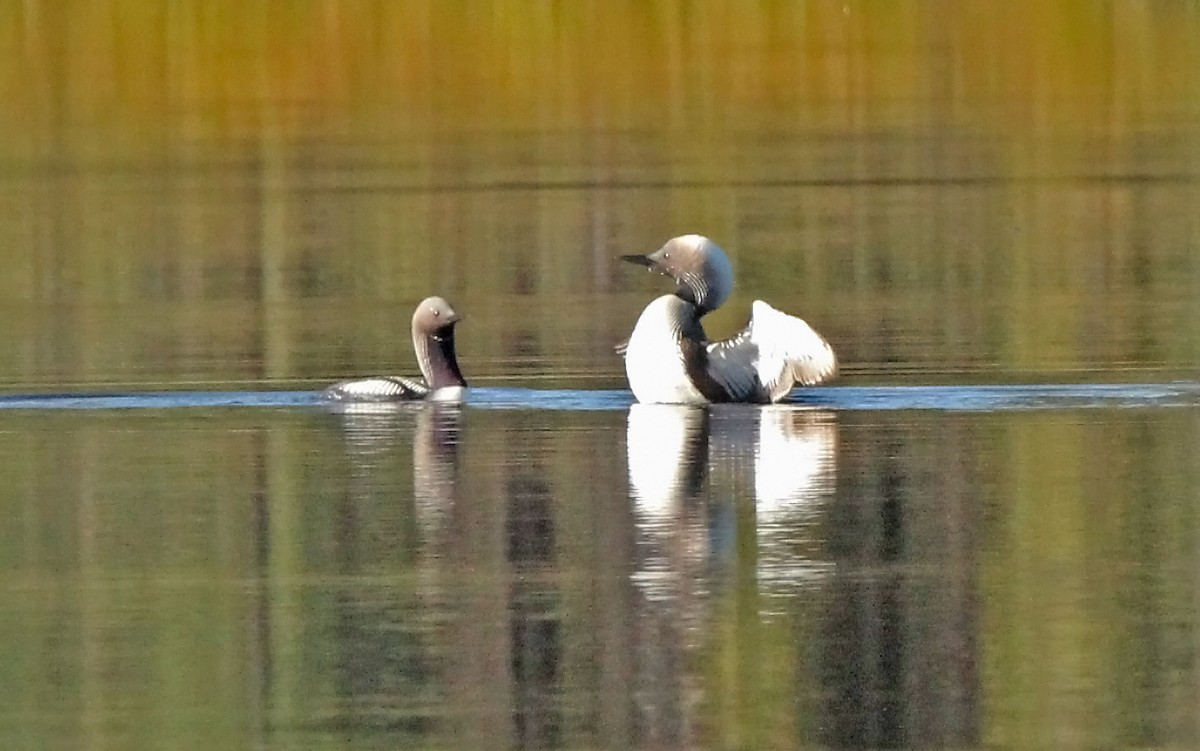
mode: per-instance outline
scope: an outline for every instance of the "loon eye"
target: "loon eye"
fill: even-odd
[[[440,315],[440,311],[436,309],[431,309],[433,316],[437,317]]]

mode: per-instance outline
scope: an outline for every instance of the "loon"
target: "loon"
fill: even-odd
[[[643,310],[627,343],[617,348],[623,353],[630,387],[639,402],[704,404],[727,402],[772,403],[781,401],[796,384],[815,385],[832,379],[837,373],[837,360],[830,344],[804,321],[780,311],[760,300],[753,301],[750,320],[743,330],[723,341],[709,341],[700,319],[726,302],[732,290],[734,277],[731,263],[723,250],[705,236],[690,234],[668,240],[659,250],[647,255],[623,255],[621,260],[641,265],[675,279],[676,292],[656,298]]]
[[[433,296],[422,301],[415,310],[411,326],[413,345],[424,381],[394,376],[384,376],[338,382],[326,388],[320,397],[326,401],[354,403],[371,402],[390,402],[427,399],[441,401],[459,401],[467,384],[457,364],[454,341],[454,330],[461,317],[444,298]]]

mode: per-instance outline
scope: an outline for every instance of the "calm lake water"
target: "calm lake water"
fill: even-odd
[[[0,694],[0,749],[1186,748],[1200,745],[1200,16],[1189,3],[1018,3],[576,4],[373,2],[46,3],[33,0],[0,9],[0,254],[0,456]],[[755,298],[804,317],[833,342],[844,367],[836,385],[797,391],[785,406],[691,408],[634,404],[614,348],[665,282],[614,260],[689,231],[706,233],[728,250],[738,275],[734,298],[706,324],[715,337],[741,327]],[[316,390],[341,377],[416,371],[407,326],[415,302],[436,292],[466,315],[457,339],[470,390],[466,404],[336,412],[317,404]]]

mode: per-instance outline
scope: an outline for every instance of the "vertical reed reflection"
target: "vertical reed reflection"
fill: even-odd
[[[563,613],[555,550],[557,544],[547,467],[536,459],[493,475],[494,464],[464,479],[459,462],[465,436],[462,409],[457,405],[423,404],[349,411],[340,415],[348,463],[346,509],[339,514],[347,562],[334,606],[342,622],[335,635],[342,656],[335,704],[329,710],[327,725],[356,729],[386,728],[419,738],[438,739],[475,748],[557,748],[564,732],[562,712]],[[396,536],[386,542],[405,554],[406,564],[376,583],[356,580],[379,563],[357,558],[379,552],[379,541],[363,536],[372,530],[355,517],[356,505],[375,512],[412,498],[412,537]],[[412,424],[412,496],[393,484],[402,460],[397,450]]]
[[[559,544],[549,457],[545,451],[529,451],[519,464],[511,465],[503,487],[506,558],[512,576],[507,585],[510,668],[513,684],[512,720],[515,745],[519,748],[544,749],[559,747],[564,733],[563,705],[565,677],[563,673],[565,613],[563,605],[563,584],[556,551]]]
[[[977,460],[978,450],[963,420],[920,420],[886,423],[851,418],[841,457],[843,475],[825,527],[829,553],[834,565],[823,592],[825,611],[820,629],[816,665],[823,721],[818,735],[820,742],[833,748],[955,746],[972,746],[981,742],[982,674],[979,556],[986,501]]]
[[[417,566],[427,530],[436,527],[438,507],[451,500],[436,484],[432,488],[439,496],[431,499],[419,492],[414,480],[422,473],[452,477],[453,468],[419,462],[437,437],[412,438],[412,451],[404,451],[411,430],[432,432],[432,418],[423,405],[355,405],[336,414],[345,455],[345,473],[334,486],[337,507],[330,519],[333,534],[330,579],[318,589],[329,608],[317,622],[327,625],[318,640],[326,643],[332,695],[310,718],[295,718],[320,730],[365,732],[385,730],[419,738],[431,730],[440,698],[438,655],[428,615],[418,606],[425,594]],[[438,465],[446,454],[433,453],[432,463]]]

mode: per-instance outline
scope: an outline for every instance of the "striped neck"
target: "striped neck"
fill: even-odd
[[[422,335],[414,333],[414,345],[420,369],[431,390],[457,386],[462,388],[467,385],[456,359],[453,326],[447,326],[432,333]]]

